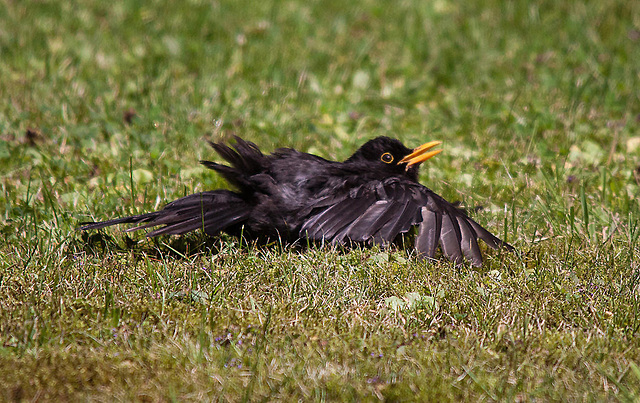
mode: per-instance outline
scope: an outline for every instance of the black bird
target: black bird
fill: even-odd
[[[98,229],[122,223],[140,224],[126,231],[162,226],[148,233],[148,237],[166,234],[181,234],[200,229],[211,236],[222,231],[254,238],[271,238],[293,241],[304,238],[314,241],[324,241],[339,245],[354,242],[387,245],[416,225],[415,247],[419,255],[434,259],[439,244],[444,255],[458,265],[466,259],[475,266],[481,266],[483,259],[476,239],[481,239],[494,249],[501,247],[513,250],[512,246],[496,237],[454,206],[418,182],[418,165],[443,150],[428,151],[442,142],[433,141],[411,150],[395,139],[381,137],[368,141],[344,162],[329,161],[317,156],[286,148],[278,149],[270,155],[264,155],[255,144],[236,137],[233,148],[221,143],[209,143],[230,166],[202,160],[203,165],[221,174],[237,191],[213,190],[187,196],[171,202],[159,211],[100,222],[83,223],[82,230]]]

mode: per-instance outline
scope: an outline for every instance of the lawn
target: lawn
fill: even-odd
[[[187,1],[7,0],[0,7],[0,401],[170,401],[375,400],[404,401],[512,400],[629,401],[640,399],[640,33],[640,2],[623,0],[593,1],[329,1]],[[116,229],[85,233],[76,230],[79,223],[151,211],[185,194],[227,186],[221,177],[197,164],[200,159],[218,159],[205,140],[229,140],[235,133],[269,151],[289,146],[331,159],[345,159],[368,139],[385,134],[411,146],[442,139],[444,152],[423,165],[420,180],[434,191],[466,208],[477,221],[518,248],[514,254],[485,249],[486,264],[479,269],[417,259],[411,248],[337,250],[323,245],[305,249],[274,243],[262,247],[227,235],[210,240],[200,234],[151,240]]]

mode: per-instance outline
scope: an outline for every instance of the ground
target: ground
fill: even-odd
[[[640,274],[638,270],[640,130],[640,3],[622,0],[600,1],[323,1],[71,1],[25,0],[0,3],[0,400],[180,401],[357,400],[421,401],[532,400],[627,401],[640,399]],[[285,145],[333,159],[344,159],[366,140],[383,134],[411,146],[442,139],[444,152],[426,163],[419,179],[431,189],[466,208],[476,220],[517,247],[515,254],[486,250],[486,265],[479,269],[417,259],[411,248],[338,250],[323,246],[254,245],[226,236],[210,240],[199,234],[150,240],[115,229],[93,233],[77,232],[78,223],[150,211],[184,194],[226,186],[222,178],[198,165],[200,159],[217,159],[205,140],[225,140],[236,133],[269,151]]]

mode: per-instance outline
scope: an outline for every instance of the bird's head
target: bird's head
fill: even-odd
[[[428,151],[432,148],[440,144],[440,141],[434,141],[426,143],[412,150],[403,145],[400,141],[387,137],[381,136],[367,142],[356,151],[346,162],[361,163],[365,163],[372,169],[390,175],[403,175],[417,182],[418,168],[421,163],[431,158],[443,150],[438,150]]]

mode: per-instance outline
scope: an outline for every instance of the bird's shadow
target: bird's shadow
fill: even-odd
[[[131,253],[160,258],[169,257],[184,259],[203,254],[218,254],[226,251],[230,248],[241,251],[249,251],[255,249],[277,253],[288,251],[302,253],[311,248],[322,248],[323,242],[301,240],[291,241],[261,237],[246,237],[240,234],[233,235],[224,233],[214,236],[210,236],[202,232],[194,232],[177,236],[166,235],[154,237],[133,238],[126,233],[120,236],[100,230],[92,233],[84,231],[69,244],[69,248],[72,253],[82,253],[93,256],[102,256],[110,252]],[[346,246],[331,248],[345,254],[350,249]]]
[[[83,232],[68,246],[72,253],[82,253],[92,256],[103,256],[109,253],[130,253],[136,256],[144,256],[160,259],[170,257],[178,260],[191,258],[200,255],[215,255],[232,251],[247,252],[258,249],[263,252],[280,253],[292,252],[297,253],[303,253],[309,250],[321,250],[342,255],[350,253],[356,250],[373,250],[377,246],[388,252],[404,252],[411,259],[422,259],[429,264],[445,260],[440,250],[435,258],[422,258],[416,255],[413,248],[414,236],[413,231],[397,237],[395,241],[387,245],[377,245],[371,242],[351,242],[340,245],[334,245],[326,242],[303,239],[292,241],[262,237],[254,238],[249,238],[239,234],[232,235],[224,233],[214,236],[210,236],[202,232],[194,232],[178,236],[165,235],[151,238],[143,237],[136,240],[125,233],[121,236],[101,230],[95,232]],[[490,269],[477,267],[471,269],[483,272]],[[467,265],[458,265],[462,268]]]
[[[74,253],[83,253],[93,256],[101,256],[113,252],[120,253],[124,252],[160,258],[164,257],[187,258],[204,253],[219,253],[223,247],[224,237],[210,237],[201,233],[193,233],[181,236],[164,236],[149,238],[145,237],[137,238],[124,234],[120,236],[100,230],[92,233],[83,231],[69,247]]]

